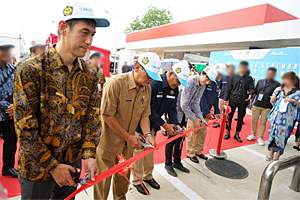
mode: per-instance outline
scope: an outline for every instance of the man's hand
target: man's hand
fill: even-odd
[[[7,115],[8,113],[10,118],[11,117],[14,115],[13,110],[13,105],[12,103],[9,107],[8,105],[8,109],[6,111]]]
[[[79,185],[75,183],[70,173],[70,171],[74,172],[74,173],[76,172],[74,168],[70,165],[62,164],[60,164],[55,167],[55,168],[50,171],[50,173],[54,179],[55,181],[60,187],[65,186],[72,186],[76,187]],[[78,168],[77,170],[79,170]]]
[[[215,118],[218,119],[220,119],[221,115],[219,114],[215,114]]]
[[[194,122],[193,120],[193,124],[195,128],[200,127],[201,120],[197,118]]]
[[[227,106],[229,105],[229,100],[225,101],[224,100],[224,105]]]
[[[250,94],[247,100],[246,98],[245,101],[247,101],[251,100],[252,96]]]
[[[206,115],[206,118],[210,120],[214,119],[213,118],[213,114],[211,113],[210,113]]]
[[[142,150],[142,147],[139,142],[143,139],[139,136],[134,135],[130,135],[130,136],[127,141],[130,146],[134,149],[140,150],[141,148]]]
[[[89,159],[85,159],[84,166],[86,174],[90,174],[90,179],[93,181],[95,181],[95,176],[98,175],[99,171],[98,167],[94,158],[87,158]]]
[[[253,106],[253,102],[251,98],[249,105],[249,109],[251,110]]]
[[[145,138],[146,143],[151,144],[153,146],[155,146],[155,141],[153,137],[149,135]]]
[[[166,123],[161,126],[166,130],[169,135],[176,135],[176,126],[172,124],[170,124]]]

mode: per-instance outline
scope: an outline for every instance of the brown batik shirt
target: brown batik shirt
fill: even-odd
[[[60,163],[66,164],[70,164],[80,159],[95,158],[96,147],[100,140],[101,119],[100,110],[101,101],[97,87],[97,73],[92,66],[79,58],[75,58],[74,67],[70,73],[68,69],[63,63],[54,46],[48,51],[35,57],[22,62],[18,66],[14,79],[14,120],[20,146],[19,153],[18,170],[22,178],[33,181],[47,181],[52,179],[49,171],[53,169]]]

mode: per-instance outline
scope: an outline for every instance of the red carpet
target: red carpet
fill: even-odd
[[[221,149],[224,150],[256,143],[256,141],[247,141],[246,138],[251,132],[251,115],[246,115],[244,119],[245,124],[243,125],[242,132],[239,134],[243,141],[243,143],[240,143],[233,139],[232,138],[235,132],[236,125],[236,121],[233,121],[232,126],[232,131],[230,140],[223,140]],[[0,175],[0,181],[4,188],[8,189],[8,197],[12,197],[20,195],[20,186],[17,178],[5,177]],[[215,149],[217,145],[217,139],[219,135],[220,128],[211,128],[213,129],[208,129],[203,154],[208,154],[210,149]],[[155,158],[155,164],[164,163],[165,159],[165,148],[161,148],[155,152],[154,160]],[[161,130],[157,136],[156,142],[158,143],[163,140],[167,139],[167,137],[162,135]],[[185,141],[182,154],[182,158],[186,158]],[[0,169],[2,169],[2,153],[0,155]],[[267,133],[268,129],[266,129],[264,140],[266,142],[268,134]],[[3,141],[1,138],[0,143],[0,148],[2,152]],[[16,163],[17,161],[17,153],[16,155]],[[83,173],[84,175],[84,170]]]

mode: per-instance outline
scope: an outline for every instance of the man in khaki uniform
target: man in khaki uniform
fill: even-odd
[[[135,130],[139,122],[147,143],[154,145],[154,140],[151,134],[149,116],[151,113],[150,105],[151,95],[151,88],[149,84],[154,80],[162,81],[158,73],[160,68],[161,63],[158,56],[154,53],[149,52],[140,56],[134,70],[130,72],[117,76],[107,82],[104,87],[101,109],[102,117],[102,122],[103,128],[100,143],[97,148],[96,161],[99,167],[101,173],[113,167],[118,163],[117,154],[123,154],[126,159],[132,157],[134,149],[139,149],[143,148],[140,144],[141,137],[135,135]],[[128,182],[125,177],[115,174],[113,176],[113,193],[114,199],[126,199],[127,187]],[[111,181],[111,176],[94,186],[94,199],[107,199],[109,193]],[[130,174],[128,171],[127,177],[129,180]]]
[[[155,139],[157,133],[160,129],[161,126],[167,131],[170,136],[176,135],[177,131],[176,130],[180,128],[177,118],[177,114],[176,107],[178,95],[178,88],[181,84],[185,87],[188,87],[187,80],[189,76],[190,72],[187,62],[183,60],[179,63],[174,64],[171,70],[167,72],[160,75],[163,81],[154,81],[150,84],[151,88],[151,115],[149,116],[150,122],[150,127],[152,131],[152,135]],[[152,188],[159,189],[160,186],[153,177],[154,161],[154,152],[139,160],[134,163],[134,171],[138,177],[140,177],[143,181],[148,183]],[[141,194],[147,195],[148,190],[147,190],[146,186],[143,187],[137,177],[133,177],[133,184]],[[164,113],[167,113],[169,117],[169,122],[165,122],[161,117]],[[144,134],[143,133],[139,125],[136,129],[136,135]],[[140,154],[143,150],[135,150],[134,155]],[[173,147],[170,151],[170,154],[172,154]],[[145,188],[147,192],[143,189]]]

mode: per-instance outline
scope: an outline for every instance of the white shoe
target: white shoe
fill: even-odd
[[[246,139],[250,141],[252,140],[256,140],[256,135],[255,137],[252,133],[251,135],[249,135]]]
[[[264,146],[265,145],[263,140],[261,139],[263,138],[258,138],[257,143],[258,141],[259,145]]]

